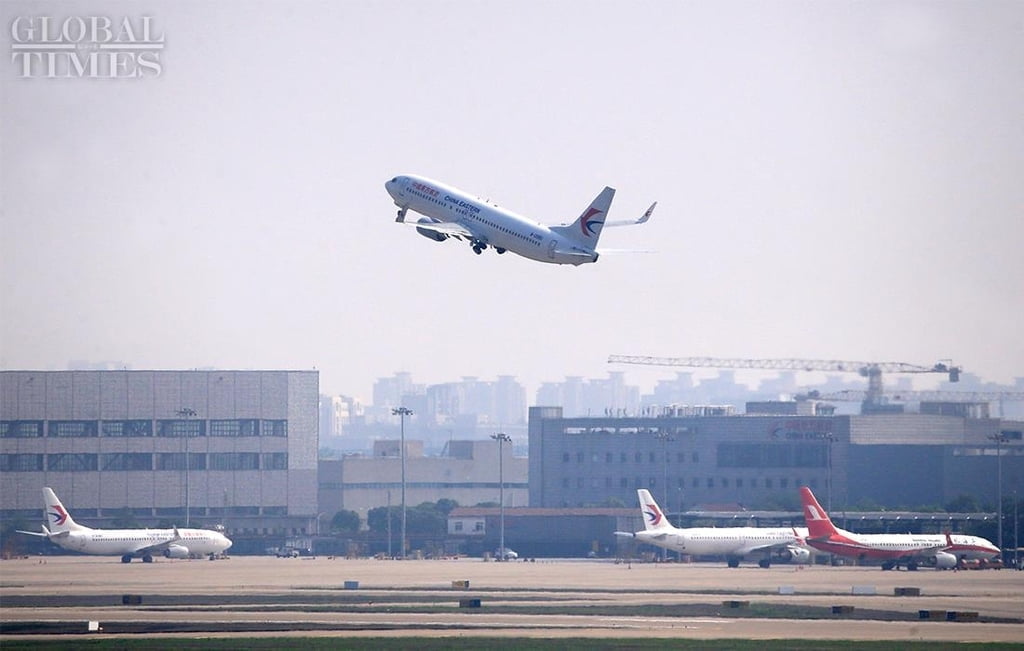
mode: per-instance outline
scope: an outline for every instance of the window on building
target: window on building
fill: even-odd
[[[40,454],[2,454],[0,457],[0,472],[26,472],[41,471],[44,469],[43,464],[44,455]]]
[[[766,490],[767,489],[773,489],[773,480],[767,477],[764,481]]]
[[[241,452],[234,453],[210,453],[209,458],[210,470],[227,470],[234,471],[255,470],[259,470],[259,453]]]
[[[288,437],[288,420],[262,420],[259,434],[263,436],[284,437]]]
[[[636,452],[634,455],[634,461],[637,463],[641,463],[643,459],[643,456],[641,452]]]
[[[568,478],[563,478],[562,481],[562,487],[568,489],[566,488],[570,488],[570,479]]]
[[[261,461],[261,470],[288,470],[288,457],[287,453],[280,452],[282,453],[263,453]]]
[[[649,488],[653,488],[657,486],[657,479],[654,477],[650,477],[648,481],[648,486]]]
[[[621,452],[623,453],[620,453],[620,463],[626,463],[628,459],[627,455],[625,452]]]
[[[809,486],[813,489],[817,489],[818,487],[818,482],[817,478],[811,478],[809,482]]]
[[[47,425],[47,436],[52,437],[94,437],[98,436],[98,421],[49,421]]]
[[[677,462],[680,463],[684,463],[685,461],[685,453],[683,452],[677,452]]]
[[[709,476],[706,480],[706,482],[707,488],[712,489],[714,488],[714,479],[710,477]]]
[[[70,472],[85,471],[96,471],[98,468],[98,455],[86,453],[58,453],[46,455],[46,467],[48,471],[66,471]]]
[[[788,478],[780,478],[779,483],[780,488],[783,489],[787,489],[789,485],[789,483]]]
[[[723,477],[724,478],[720,478],[720,484],[722,488],[728,488],[729,484],[729,480],[728,479]]]
[[[614,458],[613,453],[609,452],[607,452],[605,456],[605,459],[606,463],[612,463]]]
[[[485,527],[485,525],[484,521],[476,521],[474,525],[474,531],[477,532],[483,532]]]
[[[613,479],[610,477],[606,477],[605,480],[605,488],[612,488],[613,486]]]
[[[619,485],[620,483],[620,488],[628,488],[628,478],[624,477],[621,477],[620,480]]]
[[[699,457],[698,453],[695,451],[691,453],[691,459],[692,463],[699,463]]]
[[[570,460],[570,453],[568,452],[563,452],[562,457],[562,462],[567,464]]]
[[[126,420],[122,421],[102,421],[101,436],[106,437],[151,437],[153,434],[152,421],[148,420]]]
[[[459,520],[458,520],[454,522],[454,526],[453,528],[455,532],[462,532],[463,530],[463,522]]]
[[[743,488],[743,482],[744,482],[743,478],[736,478],[735,483],[736,488],[741,489],[739,488]]]
[[[140,471],[153,469],[153,455],[150,453],[105,453],[100,455],[100,469],[103,471]]]
[[[585,455],[582,451],[578,451],[576,455],[576,459],[577,463],[583,463],[585,459]]]
[[[576,485],[577,483],[577,488],[583,488],[584,486],[584,478],[578,476],[577,480]]]
[[[161,420],[157,421],[157,437],[188,438],[206,436],[206,421],[197,419],[180,419],[178,420]]]
[[[0,438],[29,438],[42,437],[43,431],[43,421],[21,420],[4,420],[0,422]]]
[[[695,489],[699,487],[699,480],[696,476],[691,479],[691,487]]]
[[[656,453],[654,452],[649,452],[649,462],[651,463],[655,463],[656,461]]]

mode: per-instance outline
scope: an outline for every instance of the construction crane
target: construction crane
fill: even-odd
[[[869,380],[863,403],[864,411],[876,410],[885,404],[882,377],[882,373],[942,373],[947,375],[950,382],[958,382],[962,368],[941,361],[931,366],[918,365],[901,362],[873,362],[795,359],[747,359],[700,357],[669,357],[610,355],[608,363],[700,368],[720,368],[773,370],[839,372],[855,372]]]

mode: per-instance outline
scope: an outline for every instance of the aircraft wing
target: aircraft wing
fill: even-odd
[[[758,552],[766,552],[776,550],[788,549],[792,547],[802,547],[796,542],[788,542],[784,543],[779,543],[756,545],[746,547],[736,553],[736,555],[746,555]]]
[[[464,238],[469,240],[480,239],[475,233],[465,226],[457,222],[431,222],[427,221],[419,222],[413,222],[407,221],[401,223],[421,229],[431,231],[458,238]]]
[[[147,553],[164,551],[168,546],[182,541],[182,539],[176,527],[175,527],[173,531],[174,532],[172,537],[166,540],[136,548],[133,553],[141,555]]]

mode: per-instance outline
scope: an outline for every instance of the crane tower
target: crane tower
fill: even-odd
[[[942,373],[947,375],[950,382],[958,382],[962,368],[942,361],[930,366],[918,365],[901,362],[871,362],[828,360],[788,359],[753,359],[698,357],[670,357],[611,355],[607,363],[616,363],[658,366],[706,368],[840,372],[855,372],[869,380],[862,407],[865,412],[876,411],[885,404],[882,379],[882,373]]]

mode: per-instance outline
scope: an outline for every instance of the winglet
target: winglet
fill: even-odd
[[[634,223],[639,224],[646,223],[650,218],[658,202],[654,202],[648,209],[641,218],[640,218]]]

